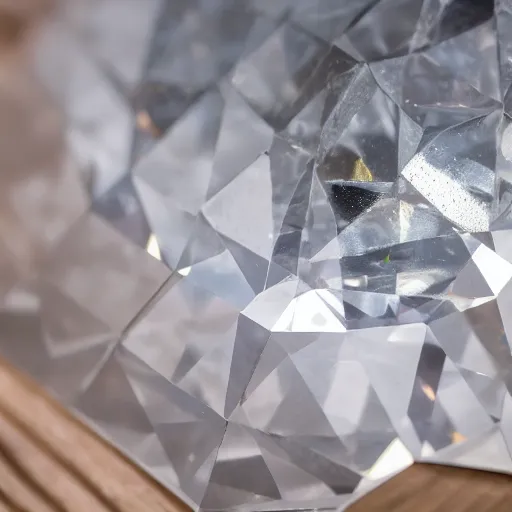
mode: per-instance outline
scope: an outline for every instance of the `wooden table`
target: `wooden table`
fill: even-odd
[[[121,455],[78,422],[68,413],[24,377],[0,361],[0,511],[33,512],[172,512],[189,510],[179,500],[140,471]],[[512,477],[482,472],[426,465],[416,465],[396,477],[351,507],[349,512],[487,512],[510,512],[512,505]]]

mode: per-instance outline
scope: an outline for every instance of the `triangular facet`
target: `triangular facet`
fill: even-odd
[[[504,398],[506,391],[505,386],[501,379],[488,377],[487,375],[468,370],[464,368],[458,368],[461,374],[468,384],[488,414],[497,420],[501,419]]]
[[[218,231],[264,258],[269,258],[272,249],[273,231],[272,206],[272,186],[270,178],[270,166],[268,156],[263,155],[241,173],[217,194],[209,200],[203,208],[203,213],[213,227]],[[241,219],[246,219],[253,229],[249,230],[240,224]]]
[[[74,405],[79,411],[99,424],[108,431],[115,430],[118,442],[122,443],[122,436],[121,431],[125,431],[130,440],[136,432],[141,436],[153,433],[154,428],[137,396],[134,391],[125,370],[122,360],[116,351],[103,366],[98,374],[83,393],[79,396]],[[111,406],[116,403],[116,407]]]
[[[501,99],[498,63],[497,57],[498,51],[495,24],[495,20],[493,19],[479,25],[473,29],[441,43],[426,51],[426,55],[438,64],[442,66],[456,77],[469,83],[482,94],[498,101]]]
[[[191,232],[189,241],[184,250],[176,267],[177,270],[187,269],[199,263],[219,255],[225,251],[225,247],[216,231],[212,227],[201,213],[195,219],[194,226]]]
[[[512,459],[507,446],[499,429],[496,427],[489,432],[465,442],[445,449],[437,452],[435,456],[435,462],[464,467],[477,468],[484,470],[498,471],[506,473],[512,473]]]
[[[262,154],[270,148],[273,136],[273,129],[261,118],[252,109],[235,90],[225,83],[223,91],[227,97],[213,162],[213,172],[208,188],[207,198],[210,199],[218,193],[258,158]]]
[[[281,498],[280,492],[255,440],[251,436],[250,431],[239,425],[230,422],[227,428],[223,441],[217,453],[217,458],[210,477],[210,485],[225,486],[229,489],[236,489],[249,493],[250,501],[259,501],[263,498],[276,500]],[[213,502],[207,504],[203,502],[203,507],[214,506]],[[233,458],[232,453],[240,453],[239,457]],[[232,502],[231,507],[242,503]],[[205,500],[209,501],[208,490]],[[229,499],[229,490],[227,496]]]
[[[450,292],[459,296],[471,298],[476,298],[491,297],[494,295],[487,282],[473,259],[470,259],[464,267],[458,274],[454,281],[450,286]]]
[[[71,298],[62,293],[59,289],[53,286],[44,284],[40,287],[41,295],[41,312],[43,336],[43,340],[50,356],[56,357],[75,352],[110,341],[113,337],[112,329],[105,324]]]
[[[270,336],[270,332],[241,313],[238,318],[237,330],[233,350],[228,384],[226,394],[224,416],[228,418],[240,401],[250,381],[256,366],[258,362]]]
[[[269,271],[269,261],[246,248],[225,236],[220,235],[225,247],[230,253],[234,259],[244,276],[247,282],[256,294],[260,293],[265,287],[267,278]]]

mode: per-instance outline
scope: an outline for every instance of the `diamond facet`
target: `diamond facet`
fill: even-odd
[[[47,78],[69,121],[69,144],[89,186],[90,210],[56,241],[38,277],[11,287],[3,296],[0,350],[41,382],[94,427],[195,508],[203,510],[335,510],[414,461],[426,460],[512,472],[512,325],[509,314],[512,295],[512,1],[420,0],[236,0],[184,1],[101,0],[76,6],[54,27],[39,55],[43,75],[52,59],[67,64],[65,84]]]

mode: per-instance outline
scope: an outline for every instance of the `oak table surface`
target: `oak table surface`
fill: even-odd
[[[36,386],[5,363],[0,361],[0,512],[176,512],[189,510],[178,499],[147,476],[113,448],[80,423]],[[482,472],[427,465],[415,465],[383,485],[352,506],[349,512],[436,512],[487,512],[509,512],[512,508],[512,477]]]

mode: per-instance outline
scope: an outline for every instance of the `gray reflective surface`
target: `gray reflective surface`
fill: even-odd
[[[2,279],[0,351],[34,376],[102,434],[198,510],[332,510],[343,506],[418,459],[512,472],[512,216],[512,1],[454,0],[207,0],[199,1],[101,0],[72,4],[46,36],[38,55],[39,71],[67,119],[71,163],[61,206],[42,219],[36,209],[20,209],[33,225],[52,226],[56,216],[62,225],[45,243],[49,248],[36,271]],[[16,244],[2,234],[1,242],[12,259]],[[30,205],[30,187],[26,184],[19,203]]]

